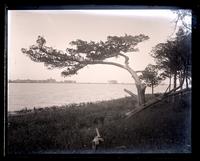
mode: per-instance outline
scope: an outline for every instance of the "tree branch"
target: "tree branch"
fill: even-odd
[[[189,30],[191,31],[192,29],[191,28],[187,26],[187,24],[182,21],[183,26]]]
[[[144,72],[144,70],[142,71],[135,71],[136,73],[140,73]]]
[[[169,88],[171,84],[170,83],[164,93],[165,95],[167,92],[167,91]]]
[[[180,16],[178,15],[176,22],[175,20],[175,25],[174,29],[172,33],[169,37],[173,36],[177,28],[178,22],[179,22]]]
[[[121,53],[117,54],[125,58],[125,64],[128,65],[129,63],[129,57]]]
[[[124,66],[120,64],[112,62],[107,62],[99,60],[95,60],[91,61],[84,61],[80,63],[91,65],[89,64],[102,64],[113,65],[127,70],[128,69]]]
[[[131,74],[134,79],[136,83],[136,84],[141,85],[141,83],[137,75],[137,72],[132,69],[129,65],[129,57],[121,53],[117,54],[125,58],[125,66],[122,66],[126,68],[125,69]]]
[[[130,91],[126,89],[124,89],[125,92],[132,96],[132,97],[137,99],[137,95],[136,95]]]
[[[76,60],[80,63],[87,64],[87,65],[94,64],[103,64],[112,65],[122,68],[126,70],[131,74],[134,79],[136,83],[136,84],[141,85],[140,79],[138,77],[136,72],[131,68],[130,67],[127,63],[126,66],[116,63],[112,62],[107,62],[99,60],[91,60],[93,61],[89,60],[82,61]],[[124,57],[125,57],[129,58],[128,57],[124,55]],[[127,58],[126,61],[128,60]]]

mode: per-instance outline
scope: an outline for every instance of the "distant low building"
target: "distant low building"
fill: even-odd
[[[45,82],[50,83],[56,83],[56,80],[51,78],[46,80],[45,81]]]
[[[108,83],[112,84],[116,84],[119,83],[115,80],[109,80]]]
[[[76,83],[76,81],[72,80],[65,80],[64,83]]]

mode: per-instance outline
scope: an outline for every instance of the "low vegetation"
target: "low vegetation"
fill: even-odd
[[[87,153],[94,152],[92,149],[92,140],[96,135],[95,128],[98,128],[100,133],[104,140],[104,141],[99,147],[96,152],[131,152],[135,153],[142,152],[190,152],[190,126],[190,100],[190,95],[176,96],[174,104],[170,99],[159,103],[136,114],[130,118],[126,118],[124,114],[135,108],[136,102],[129,97],[108,101],[80,104],[75,104],[59,107],[52,107],[40,109],[36,109],[28,112],[21,111],[14,115],[9,115],[8,120],[8,132],[7,136],[8,150],[7,148],[9,154],[53,153]],[[151,96],[147,94],[147,99],[151,99]]]

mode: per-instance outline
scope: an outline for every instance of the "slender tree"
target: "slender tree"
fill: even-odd
[[[162,79],[163,78],[159,75],[158,71],[158,67],[155,65],[149,64],[142,73],[142,75],[140,75],[140,79],[144,80],[144,81],[147,86],[152,88],[152,96],[154,93],[154,87],[158,86]]]
[[[152,52],[152,56],[154,57],[159,68],[163,70],[165,74],[164,73],[165,76],[170,78],[170,82],[171,81],[171,77],[173,74],[174,80],[174,89],[177,89],[177,79],[181,80],[180,81],[180,87],[182,88],[183,83],[185,79],[187,80],[191,75],[191,33],[189,33],[181,28],[180,28],[178,32],[176,33],[176,37],[173,39],[169,40],[165,43],[161,43],[157,45],[153,48]]]
[[[164,79],[169,78],[169,85],[166,90],[165,92],[172,90],[171,89],[172,79],[172,75],[170,71],[170,69],[166,69],[164,72],[161,68],[161,71],[160,76],[162,80],[166,80]],[[159,67],[158,66],[158,68],[159,68]]]
[[[188,88],[188,79],[192,78],[191,77],[191,64],[192,66],[191,57],[192,53],[191,52],[191,32],[188,30],[183,30],[181,27],[176,35],[178,35],[177,36],[176,40],[177,44],[176,52],[180,55],[181,69],[179,72],[179,77],[180,79],[184,77],[186,81],[186,85]]]
[[[71,48],[67,48],[65,52],[51,47],[46,46],[46,40],[39,35],[35,45],[30,46],[29,49],[21,48],[22,52],[26,54],[30,59],[36,62],[43,62],[45,66],[49,69],[58,68],[64,68],[61,74],[64,76],[68,76],[72,75],[77,74],[77,71],[83,68],[88,65],[101,64],[108,65],[112,65],[123,69],[129,72],[135,81],[138,95],[138,104],[143,105],[145,101],[145,91],[146,85],[142,84],[136,71],[133,70],[129,65],[129,58],[126,53],[135,52],[139,50],[136,48],[137,44],[149,39],[148,36],[142,34],[134,36],[125,34],[124,36],[108,36],[106,41],[95,42],[93,41],[88,42],[79,39],[75,41],[70,41]],[[113,62],[106,60],[107,58],[111,58],[113,57],[120,57],[124,58],[124,64]]]

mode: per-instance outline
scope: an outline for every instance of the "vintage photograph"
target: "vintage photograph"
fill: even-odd
[[[191,48],[192,44],[191,39],[192,29],[191,25],[192,17],[192,10],[174,9],[91,9],[69,10],[8,10],[7,25],[7,94],[6,151],[7,155],[24,154],[111,154],[115,153],[119,154],[174,153],[191,153],[191,122],[192,64],[191,60],[192,52]]]

